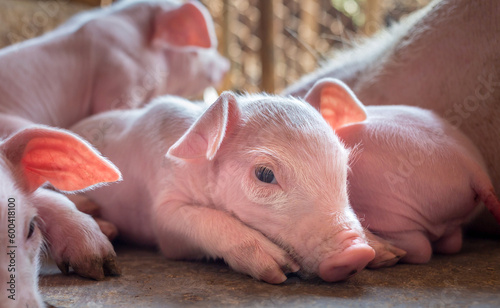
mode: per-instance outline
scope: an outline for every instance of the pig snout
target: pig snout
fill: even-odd
[[[208,80],[208,84],[216,86],[220,85],[223,79],[230,68],[230,61],[227,59],[213,52],[211,56],[210,54],[210,58],[213,58],[211,62],[207,64],[206,76]]]
[[[319,277],[325,281],[329,282],[333,282],[345,280],[351,277],[362,270],[375,256],[375,251],[368,245],[367,245],[363,239],[358,237],[348,240],[350,243],[341,253],[330,256],[319,263],[318,273]]]

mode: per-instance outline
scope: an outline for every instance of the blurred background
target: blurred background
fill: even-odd
[[[231,60],[231,69],[218,91],[225,90],[255,92],[264,91],[272,93],[279,92],[305,74],[314,70],[340,50],[351,47],[355,42],[372,35],[378,31],[403,18],[412,12],[426,5],[431,0],[201,0],[211,13],[216,25],[220,52]],[[111,4],[114,0],[0,0],[0,48],[41,34],[52,29],[75,13],[97,6],[106,6]]]

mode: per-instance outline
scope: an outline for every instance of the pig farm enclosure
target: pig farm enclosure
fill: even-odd
[[[201,0],[208,9],[214,20],[219,43],[219,51],[231,61],[231,68],[219,90],[228,90],[252,92],[265,91],[271,93],[278,93],[303,75],[312,71],[339,50],[351,47],[359,39],[370,35],[390,24],[403,18],[413,11],[426,5],[430,0],[363,0],[284,0],[276,1],[242,0],[235,1],[223,0]],[[101,5],[109,5],[113,0],[54,0],[50,1],[24,0],[19,1],[4,0],[0,2],[1,25],[0,47],[5,46],[37,36],[52,29],[75,13]]]
[[[422,307],[450,307],[469,306],[498,307],[500,303],[500,247],[498,239],[467,237],[461,252],[455,255],[435,255],[429,263],[424,265],[399,264],[390,268],[364,271],[345,282],[327,283],[318,279],[304,280],[292,275],[283,285],[271,285],[234,272],[221,262],[168,261],[153,249],[116,244],[119,265],[122,269],[122,276],[96,281],[85,279],[73,274],[63,276],[49,259],[43,264],[40,287],[44,301],[54,307],[210,307],[233,306],[271,307],[278,306],[316,307],[331,306],[376,307],[399,306]],[[214,19],[221,53],[231,61],[231,68],[217,92],[228,90],[253,93],[262,91],[278,93],[305,74],[313,71],[324,61],[340,50],[351,47],[359,40],[372,34],[427,4],[428,0],[202,0]],[[77,12],[111,4],[113,0],[47,0],[0,0],[0,47],[5,46],[40,35],[52,29]]]

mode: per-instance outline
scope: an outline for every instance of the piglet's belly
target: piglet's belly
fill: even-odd
[[[151,221],[148,207],[144,206],[142,210],[138,206],[138,209],[133,208],[129,208],[125,206],[116,206],[114,207],[109,207],[101,210],[102,218],[114,224],[119,229],[119,239],[128,243],[137,244],[135,245],[153,246],[157,244],[153,229],[151,225]]]

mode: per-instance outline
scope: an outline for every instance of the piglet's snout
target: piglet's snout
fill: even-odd
[[[324,280],[328,282],[332,282],[346,280],[363,269],[375,256],[375,251],[361,239],[350,240],[352,244],[347,247],[340,253],[329,257],[323,260],[319,265],[318,274]]]
[[[210,82],[215,85],[219,85],[230,68],[230,61],[222,57],[219,57],[216,62],[215,60],[210,67],[209,71],[209,75],[208,77]]]

